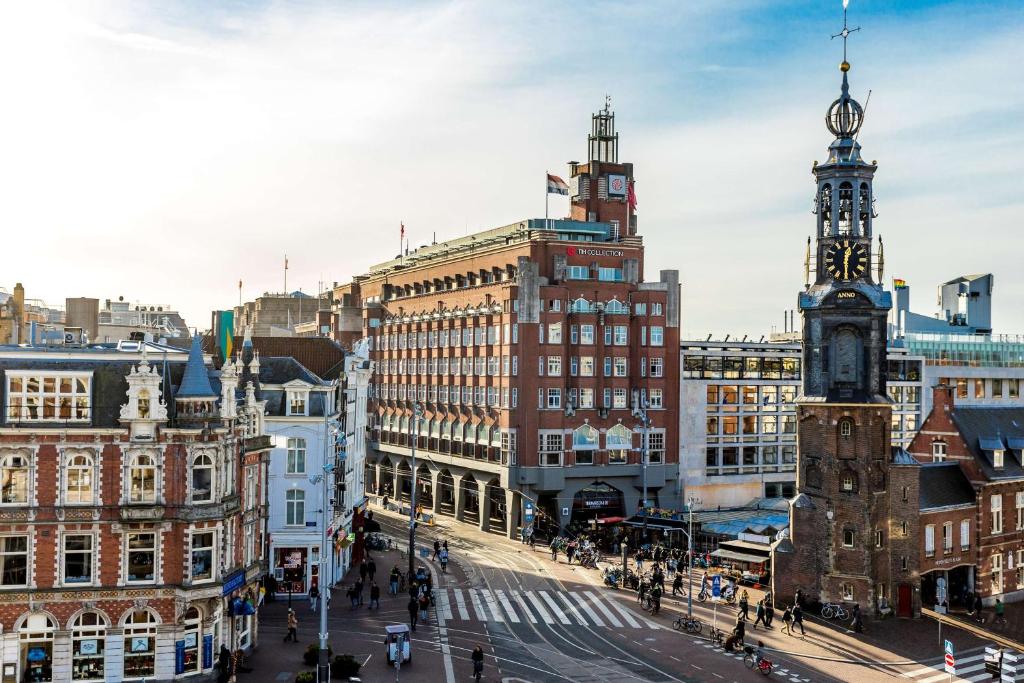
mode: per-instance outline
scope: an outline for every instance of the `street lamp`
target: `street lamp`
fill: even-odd
[[[694,558],[693,545],[693,533],[692,529],[693,517],[693,509],[694,505],[701,505],[703,501],[699,498],[691,495],[687,500],[688,524],[688,574],[687,578],[689,586],[688,594],[688,616],[692,617],[692,593],[693,589],[692,580],[692,571]]]
[[[413,415],[409,427],[409,431],[411,447],[411,490],[410,505],[408,563],[408,577],[412,577],[414,572],[415,537],[416,523],[416,444],[418,438],[419,422],[423,413],[423,406],[416,402],[413,407]]]
[[[319,559],[318,579],[320,591],[320,619],[317,679],[318,683],[328,683],[330,679],[330,664],[328,650],[328,601],[330,588],[326,578],[326,572],[328,553],[328,538],[327,529],[330,522],[330,480],[335,467],[333,446],[342,425],[336,420],[329,420],[326,409],[324,415],[324,451],[322,473],[308,478],[311,484],[322,484],[322,493],[320,514],[321,540]]]
[[[648,412],[648,403],[645,397],[635,394],[634,401],[634,416],[641,420],[642,440],[641,448],[643,493],[642,506],[643,520],[642,535],[643,541],[647,541],[647,526],[648,486],[647,482],[648,450],[650,419]]]

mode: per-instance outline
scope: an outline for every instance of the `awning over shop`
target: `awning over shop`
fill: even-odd
[[[597,521],[598,524],[616,524],[625,521],[625,518],[620,516],[609,516],[611,517],[598,518]]]
[[[729,560],[749,563],[754,564],[761,564],[768,562],[768,558],[756,555],[736,552],[720,548],[711,553],[711,556]]]
[[[649,529],[655,529],[669,531],[682,531],[682,529],[661,524],[656,524],[652,522],[647,522],[646,527]],[[646,525],[644,525],[643,521],[637,521],[636,518],[632,518],[621,523],[635,527],[642,528]]]

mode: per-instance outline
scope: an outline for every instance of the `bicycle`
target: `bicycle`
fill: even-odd
[[[702,622],[695,618],[681,615],[672,624],[676,630],[684,630],[688,633],[695,634],[699,634],[702,629]]]
[[[755,658],[753,648],[746,646],[744,647],[745,653],[743,659],[743,663],[750,669],[756,669],[765,676],[769,676],[772,672],[773,668],[773,663],[767,659],[763,657],[758,662]]]
[[[833,603],[826,603],[822,606],[821,613],[822,617],[830,620],[834,618],[841,620],[846,620],[849,615],[846,609],[842,605]]]
[[[723,631],[712,626],[709,633],[709,637],[712,643],[720,647],[724,647],[725,635]]]

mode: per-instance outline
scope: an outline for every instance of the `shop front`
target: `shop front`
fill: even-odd
[[[590,527],[594,524],[599,524],[604,520],[612,518],[623,518],[625,514],[624,496],[620,490],[604,482],[596,481],[581,489],[574,495],[570,524],[570,528]]]
[[[18,630],[20,669],[22,673],[20,680],[29,683],[48,683],[54,680],[53,675],[54,640],[57,624],[52,616],[44,612],[28,613]]]
[[[289,594],[295,596],[306,595],[312,586],[319,585],[319,541],[302,543],[296,542],[297,539],[288,539],[282,534],[273,536],[271,549],[274,575],[277,582],[277,592],[279,597]]]

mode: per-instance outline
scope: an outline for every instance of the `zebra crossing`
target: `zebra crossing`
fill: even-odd
[[[791,683],[811,683],[811,679],[804,676],[803,673],[783,667],[775,666],[771,673],[788,680]],[[706,640],[698,639],[693,640],[694,645],[718,652],[724,656],[739,660],[742,660],[745,654],[742,650],[727,652],[720,647]]]
[[[572,591],[566,592],[543,590],[525,591],[479,588],[444,588],[436,591],[436,614],[439,621],[447,622],[470,621],[496,622],[514,624],[542,624],[547,626],[624,628],[657,630],[664,627],[650,619],[633,612],[612,598],[603,598],[592,591]]]
[[[943,656],[922,662],[923,666],[902,674],[906,677],[914,679],[916,683],[944,683],[951,680],[953,681],[977,683],[993,680],[991,674],[985,672],[985,647],[976,647],[956,653],[956,673],[951,679],[949,674],[945,672]],[[1024,672],[1011,679],[1017,682],[1024,682]],[[1012,680],[1005,677],[1003,680]]]

